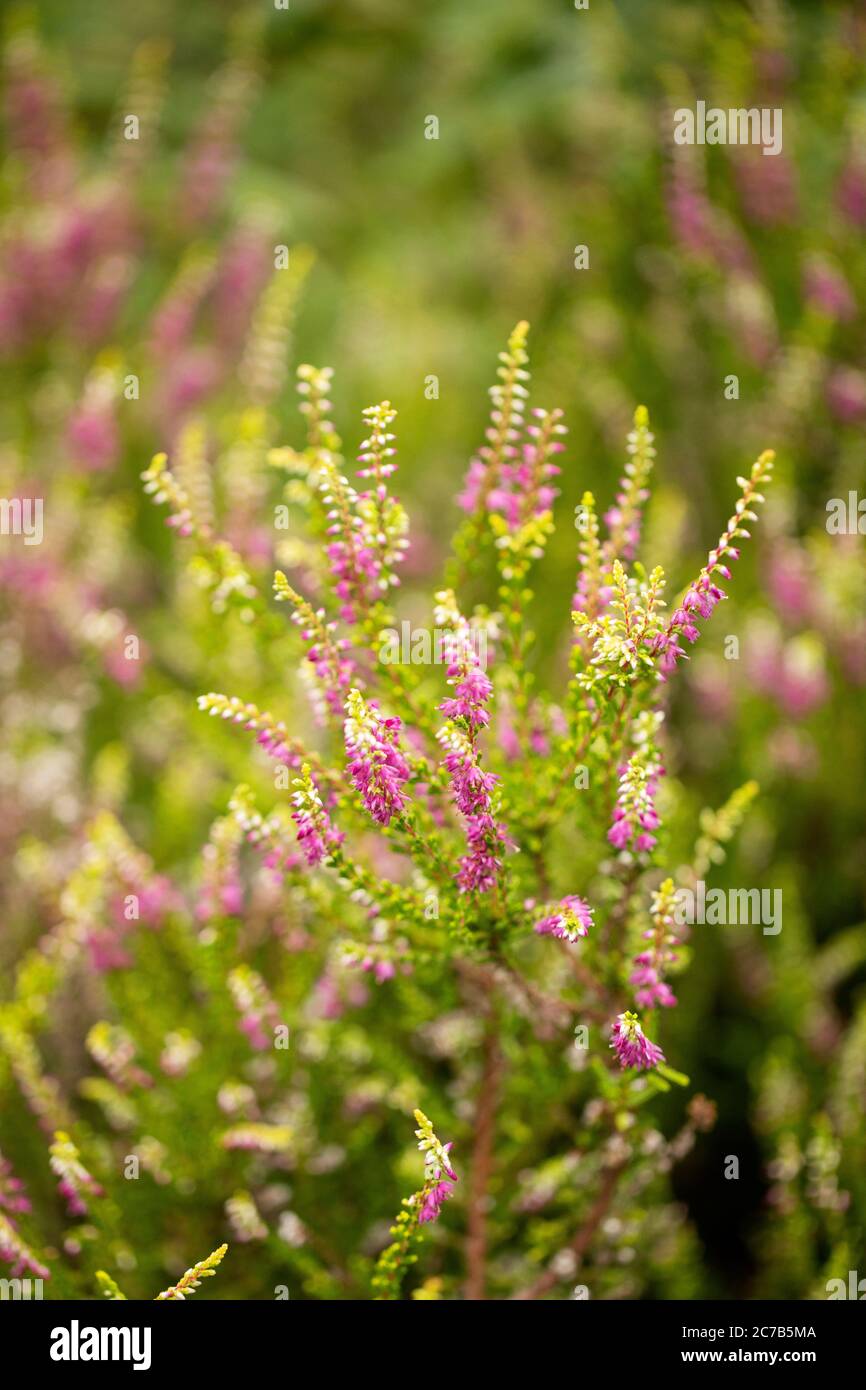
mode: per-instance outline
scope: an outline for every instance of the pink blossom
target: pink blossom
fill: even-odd
[[[307,660],[312,666],[318,682],[310,690],[314,714],[318,723],[325,724],[329,715],[342,718],[346,694],[351,685],[354,663],[348,653],[350,645],[348,639],[336,637],[337,623],[327,620],[324,608],[314,610],[311,604],[295,591],[281,571],[277,571],[275,578],[275,590],[278,601],[289,601],[292,605],[291,621],[300,629],[302,640],[309,645]]]
[[[443,590],[436,594],[435,618],[438,625],[446,629],[447,634],[443,647],[448,666],[446,679],[454,694],[440,702],[439,709],[447,719],[461,721],[472,739],[478,729],[487,727],[490,717],[486,706],[494,690],[482,663],[482,654],[486,654],[486,645],[479,646],[479,642],[486,644],[486,633],[473,628],[458,609],[452,590]]]
[[[555,437],[565,433],[561,410],[547,411],[535,408],[532,413],[540,423],[528,425],[526,432],[531,440],[518,450],[510,449],[508,460],[502,462],[496,484],[490,490],[487,497],[487,509],[503,514],[511,529],[515,530],[533,516],[538,516],[550,509],[559,491],[550,483],[562,470],[551,461],[553,455],[562,452],[564,445]],[[472,472],[471,468],[468,481],[471,485]]]
[[[308,864],[313,867],[327,858],[345,837],[333,827],[311,775],[309,766],[304,764],[301,777],[293,781],[291,814],[297,828],[299,845]]]
[[[679,644],[680,637],[685,637],[689,643],[694,643],[701,634],[695,617],[708,618],[718,603],[728,596],[714,583],[709,572],[705,571],[688,589],[681,604],[673,613],[665,630],[651,642],[652,650],[661,656],[660,671],[663,679],[669,675],[685,652]],[[727,566],[716,563],[715,568],[725,577],[731,576]],[[733,558],[738,558],[738,553],[729,549],[728,554]]]
[[[516,760],[521,756],[522,752],[521,744],[513,722],[507,713],[500,712],[497,722],[496,731],[497,743],[509,762]]]
[[[478,760],[478,753],[472,740],[452,722],[437,733],[438,740],[446,750],[444,764],[449,774],[457,808],[466,819],[466,833],[469,852],[460,859],[457,882],[463,892],[487,892],[495,886],[502,863],[500,852],[508,843],[504,826],[496,820],[493,811],[492,794],[499,780],[495,774],[482,770]]]
[[[402,789],[411,769],[396,745],[403,722],[398,718],[381,718],[375,702],[365,702],[357,690],[351,689],[346,706],[347,717],[344,725],[346,749],[349,759],[347,770],[369,813],[379,824],[388,825],[393,817],[402,813],[409,799]]]
[[[262,978],[257,972],[246,966],[238,966],[230,972],[227,983],[234,1004],[240,1015],[239,1027],[255,1050],[264,1051],[273,1045],[274,1031],[280,1022],[279,1011]]]
[[[457,505],[468,514],[474,513],[478,507],[482,497],[484,486],[487,476],[487,467],[481,459],[475,458],[470,463],[464,482],[463,490],[457,497]]]
[[[0,1209],[12,1215],[30,1212],[31,1207],[30,1202],[25,1194],[23,1182],[15,1176],[11,1163],[0,1154]]]
[[[252,222],[237,229],[229,240],[217,268],[213,293],[215,326],[224,350],[234,352],[242,342],[247,331],[256,301],[268,277],[269,265],[264,228]]]
[[[454,1188],[458,1180],[450,1159],[451,1141],[440,1146],[431,1132],[430,1138],[431,1142],[419,1144],[420,1148],[425,1149],[425,1175],[426,1179],[418,1216],[419,1224],[436,1220],[440,1213],[442,1205],[453,1195]]]
[[[453,1195],[454,1183],[446,1180],[441,1180],[425,1191],[420,1207],[418,1216],[419,1224],[436,1220],[440,1213],[442,1205]]]
[[[497,851],[508,844],[505,827],[488,814],[480,814],[467,817],[467,842],[469,846],[469,853],[461,858],[457,878],[458,884],[462,891],[473,892],[488,892],[495,886],[502,866],[502,860]]]
[[[379,957],[367,956],[361,962],[361,968],[367,972],[372,972],[377,983],[381,984],[394,977],[396,973],[396,967],[392,961]]]
[[[0,1261],[11,1266],[11,1278],[17,1278],[26,1274],[46,1281],[51,1278],[51,1271],[40,1263],[32,1251],[19,1234],[15,1222],[10,1218],[4,1216],[0,1212]]]
[[[654,832],[662,824],[653,802],[664,770],[656,760],[642,761],[639,755],[634,755],[627,764],[619,768],[619,789],[613,812],[613,822],[607,836],[609,842],[618,850],[631,849],[634,853],[649,852],[657,844]]]
[[[630,983],[637,986],[635,997],[638,1004],[642,1007],[651,1009],[658,1006],[671,1007],[676,1005],[677,999],[668,985],[660,978],[654,952],[643,951],[634,958],[635,968],[629,976]]]
[[[580,896],[570,895],[561,900],[555,912],[537,922],[534,929],[538,934],[547,934],[574,943],[581,937],[585,937],[592,925],[593,910]]]
[[[104,1190],[81,1163],[77,1149],[65,1132],[58,1131],[50,1148],[50,1165],[58,1180],[58,1192],[66,1201],[69,1214],[76,1217],[86,1215],[89,1211],[88,1200],[104,1196]]]
[[[499,780],[496,774],[484,771],[479,765],[468,742],[454,740],[443,762],[450,776],[456,805],[462,814],[470,816],[488,811],[490,804],[490,795]]]
[[[470,666],[463,657],[450,662],[447,672],[448,683],[454,686],[455,695],[440,702],[439,709],[448,719],[461,719],[475,728],[487,726],[490,714],[483,706],[492,694],[492,683],[478,665]]]
[[[750,678],[758,689],[772,697],[786,714],[795,719],[804,718],[825,701],[829,693],[829,683],[825,667],[824,649],[819,640],[806,633],[786,642],[772,623],[755,625],[754,634],[755,640],[750,644],[748,669]]]
[[[647,1039],[641,1028],[637,1015],[629,1011],[619,1015],[612,1027],[610,1046],[614,1049],[622,1068],[652,1069],[665,1059],[661,1048]]]
[[[800,623],[807,621],[813,612],[815,587],[806,550],[796,543],[778,543],[772,550],[769,571],[769,590],[775,605],[790,620]]]

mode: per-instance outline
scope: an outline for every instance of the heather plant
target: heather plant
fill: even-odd
[[[665,827],[677,794],[666,783],[664,726],[668,689],[724,594],[773,468],[765,451],[737,481],[740,496],[702,571],[668,604],[665,573],[636,559],[656,447],[645,408],[637,408],[618,494],[601,519],[588,492],[578,513],[576,592],[557,685],[545,691],[532,671],[532,573],[552,532],[565,429],[561,412],[529,407],[526,323],[518,324],[500,358],[486,440],[469,467],[453,567],[461,586],[490,594],[467,611],[453,586],[436,591],[428,617],[445,638],[439,667],[382,661],[382,634],[392,627],[410,526],[395,493],[396,412],[388,401],[365,410],[356,481],[350,481],[332,419],[329,371],[298,369],[307,444],[270,452],[291,511],[304,514],[309,534],[292,577],[276,571],[273,597],[288,607],[313,730],[301,738],[290,713],[263,711],[242,692],[201,694],[200,710],[249,734],[274,767],[270,793],[238,785],[213,827],[195,882],[177,886],[158,874],[109,814],[92,824],[85,856],[62,897],[63,921],[19,968],[15,995],[0,1019],[8,1068],[42,1127],[54,1137],[50,1161],[76,1225],[66,1232],[58,1286],[149,1275],[138,1190],[166,1187],[181,1224],[212,1225],[217,1204],[234,1241],[267,1250],[275,1284],[306,1296],[396,1296],[420,1261],[418,1297],[564,1296],[571,1280],[597,1297],[674,1290],[695,1248],[665,1191],[667,1172],[712,1122],[713,1104],[695,1094],[676,1133],[666,1138],[653,1119],[654,1101],[690,1083],[665,1035],[692,947],[675,914],[673,868],[685,883],[722,853],[756,789],[736,790],[678,870]],[[183,439],[172,456],[158,455],[143,475],[210,599],[214,620],[271,628],[276,615],[220,529],[219,500],[190,485]],[[79,1083],[86,1113],[77,1117],[36,1047],[50,1005],[88,958],[105,999],[85,1041],[102,1074]],[[387,1244],[388,1150],[399,1155],[413,1108],[425,1164],[423,1185],[404,1201]],[[258,1257],[244,1273],[248,1296],[271,1297]],[[335,1111],[328,1075],[338,1065],[345,1090]],[[361,1179],[375,1152],[380,1175],[373,1193]],[[20,1269],[42,1264],[37,1254],[17,1256]],[[422,1254],[427,1229],[436,1229],[434,1252]]]
[[[227,1241],[231,1249],[203,1297],[826,1296],[830,1281],[863,1266],[864,906],[862,802],[864,648],[862,534],[830,534],[825,504],[861,487],[864,172],[860,107],[865,27],[857,7],[572,6],[444,0],[435,10],[319,7],[171,15],[176,48],[140,38],[149,17],[117,13],[108,45],[54,15],[47,53],[26,14],[11,13],[6,36],[5,162],[0,187],[0,350],[4,371],[0,492],[44,499],[44,544],[0,540],[4,927],[0,937],[0,1260],[57,1296],[168,1297],[191,1260]],[[785,108],[781,151],[676,144],[672,109],[727,93],[734,104]],[[526,325],[512,334],[493,393],[493,416],[457,497],[463,517],[446,560],[455,486],[496,335],[528,305],[539,324],[535,369],[569,413],[529,411]],[[336,360],[340,422],[387,388],[394,398],[364,413],[357,470],[340,458],[329,370],[299,370],[306,441],[296,435],[287,372],[300,287],[311,263],[305,239],[321,254],[299,334],[313,360]],[[739,892],[747,882],[781,895],[783,929],[682,923],[682,894]],[[744,466],[766,440],[780,451],[755,548],[730,533],[700,562],[739,465],[746,512],[766,488]],[[653,438],[635,399],[648,399],[665,458],[655,479]],[[128,40],[130,77],[110,58]]]

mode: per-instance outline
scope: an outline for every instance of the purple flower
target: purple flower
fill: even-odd
[[[677,1000],[671,989],[660,977],[652,953],[647,951],[639,953],[634,959],[635,968],[629,976],[630,983],[637,986],[635,997],[638,1004],[643,1008],[672,1007],[677,1004]]]
[[[450,662],[447,673],[448,683],[454,687],[455,695],[442,701],[439,706],[440,711],[449,719],[463,719],[474,728],[485,727],[489,721],[489,713],[483,706],[492,694],[492,683],[479,666],[470,666],[464,655]]]
[[[372,972],[377,983],[381,984],[393,978],[396,973],[396,967],[392,961],[384,958],[376,958],[372,956],[366,956],[361,962],[361,968],[366,972]]]
[[[654,802],[659,780],[664,770],[657,761],[642,762],[643,755],[635,754],[619,770],[620,774],[617,800],[613,813],[613,822],[606,838],[618,850],[631,849],[634,853],[649,852],[656,845],[656,837],[653,833],[661,824]]]
[[[57,1131],[50,1149],[50,1165],[58,1180],[58,1191],[67,1203],[69,1214],[73,1216],[82,1216],[88,1213],[88,1200],[105,1195],[104,1191],[82,1164],[76,1147],[65,1132]]]
[[[402,788],[409,776],[409,765],[397,747],[397,740],[403,723],[397,718],[381,719],[374,702],[367,703],[356,689],[351,689],[346,704],[345,739],[348,758],[348,772],[368,811],[379,824],[388,825],[394,816],[401,814],[408,800]]]
[[[693,644],[701,634],[696,618],[709,619],[716,605],[727,597],[713,580],[714,573],[730,580],[731,572],[727,561],[739,559],[739,550],[733,542],[750,534],[743,523],[757,519],[753,507],[764,500],[759,488],[771,478],[774,456],[772,451],[764,451],[753,465],[749,477],[737,479],[743,491],[726,528],[714,549],[709,553],[706,566],[697,579],[689,587],[680,605],[674,612],[665,629],[646,639],[649,649],[661,658],[659,665],[661,679],[665,680],[685,652],[678,639],[684,637]]]
[[[29,1212],[31,1208],[30,1202],[25,1194],[23,1182],[15,1176],[11,1163],[0,1154],[0,1209],[12,1215]]]
[[[581,937],[585,937],[593,924],[592,919],[593,911],[583,899],[575,895],[570,895],[561,900],[556,911],[538,922],[534,929],[538,934],[549,935],[575,943]]]
[[[516,325],[509,338],[506,351],[499,355],[498,382],[489,390],[493,407],[489,426],[485,432],[486,440],[470,463],[463,490],[456,500],[465,513],[472,515],[489,507],[494,508],[494,492],[503,477],[503,471],[517,455],[528,393],[525,383],[530,377],[525,368],[528,358],[525,347],[529,324],[522,321]]]
[[[866,412],[866,378],[862,372],[854,368],[843,365],[831,370],[827,378],[825,390],[828,404],[835,416],[844,423],[853,423],[861,420]]]
[[[342,718],[346,691],[350,688],[354,666],[349,654],[349,639],[336,637],[337,623],[326,621],[325,609],[315,610],[289,583],[284,573],[278,570],[274,577],[274,590],[277,600],[291,603],[293,610],[290,618],[300,630],[303,641],[310,644],[307,653],[307,660],[311,665],[318,682],[316,689],[312,691],[314,712],[318,722],[324,724],[329,713]],[[280,757],[265,744],[272,756]]]
[[[332,849],[342,842],[343,835],[334,829],[324,808],[319,792],[311,776],[309,765],[303,764],[301,777],[293,781],[294,791],[292,795],[291,816],[297,827],[299,844],[308,864],[313,867],[329,856]]]
[[[647,1039],[642,1030],[636,1013],[626,1012],[619,1015],[613,1025],[610,1044],[616,1053],[622,1068],[651,1069],[666,1059],[661,1048]]]
[[[16,1278],[24,1274],[33,1275],[38,1279],[48,1281],[51,1277],[51,1271],[40,1263],[33,1252],[20,1235],[14,1222],[0,1212],[0,1261],[11,1266],[11,1277]]]
[[[461,858],[457,876],[458,886],[465,892],[486,892],[495,887],[502,864],[501,851],[507,844],[505,827],[496,820],[493,797],[499,778],[481,768],[476,740],[477,731],[488,724],[489,714],[485,706],[492,693],[492,686],[475,651],[473,630],[457,607],[452,591],[437,592],[436,623],[448,629],[448,681],[456,693],[441,702],[439,708],[449,721],[435,736],[445,751],[444,764],[450,778],[456,806],[466,820],[468,853]]]
[[[822,257],[813,257],[806,266],[804,273],[804,298],[830,318],[844,322],[856,317],[857,305],[847,281],[839,268]]]
[[[492,684],[486,674],[482,658],[486,653],[486,630],[479,628],[473,628],[457,607],[453,590],[444,590],[437,593],[434,614],[437,626],[445,630],[444,654],[447,660],[447,682],[455,693],[440,703],[439,710],[450,720],[461,721],[472,739],[477,730],[488,725],[490,716],[485,706],[493,694]]]
[[[642,933],[642,939],[649,944],[634,958],[634,968],[629,978],[635,989],[636,1002],[641,1008],[672,1007],[677,1004],[676,996],[662,977],[677,963],[680,943],[675,914],[676,890],[673,879],[667,878],[652,895],[651,908],[652,925]]]
[[[478,508],[484,497],[484,486],[487,479],[487,467],[481,458],[474,458],[470,463],[464,482],[464,488],[457,498],[457,504],[466,514],[471,514]]]
[[[465,892],[488,892],[496,885],[502,862],[497,851],[507,845],[505,827],[488,814],[467,817],[467,841],[470,852],[461,858],[457,878],[458,886]]]
[[[557,437],[566,433],[566,428],[562,423],[562,411],[558,409],[549,412],[536,407],[531,413],[541,423],[529,425],[526,430],[531,442],[523,444],[520,449],[510,451],[514,461],[503,461],[499,470],[499,480],[486,497],[488,509],[503,514],[512,532],[530,519],[541,515],[549,510],[559,491],[549,484],[562,470],[550,460],[554,455],[563,451],[564,446]]]
[[[433,1131],[431,1123],[419,1109],[414,1114],[420,1126],[415,1132],[420,1141],[418,1147],[425,1155],[425,1182],[421,1193],[416,1195],[416,1201],[420,1199],[418,1221],[422,1223],[437,1219],[443,1203],[452,1196],[454,1186],[458,1180],[450,1159],[451,1141],[441,1144]]]
[[[443,1203],[453,1195],[454,1183],[446,1180],[441,1180],[425,1191],[422,1197],[418,1218],[419,1223],[434,1221],[438,1218]]]
[[[119,451],[119,432],[115,418],[109,406],[98,406],[85,403],[73,413],[67,427],[67,444],[75,460],[94,471],[110,468],[116,461]]]
[[[452,722],[437,733],[438,740],[446,750],[444,764],[450,776],[456,805],[466,820],[466,833],[469,852],[461,858],[457,876],[458,886],[465,892],[487,892],[495,886],[502,863],[500,852],[508,843],[504,826],[495,819],[491,794],[498,782],[496,775],[485,771],[479,766],[477,750],[469,737]]]
[[[473,751],[468,740],[452,739],[450,749],[443,761],[450,776],[456,805],[463,815],[471,816],[488,812],[490,805],[490,796],[499,779],[495,774],[483,771],[473,757]],[[447,746],[444,737],[440,736],[440,742]]]

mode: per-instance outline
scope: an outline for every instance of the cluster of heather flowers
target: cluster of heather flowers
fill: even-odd
[[[388,826],[393,818],[401,815],[408,799],[403,787],[410,775],[409,766],[398,745],[402,722],[398,717],[382,718],[375,702],[366,702],[358,690],[353,688],[349,693],[346,703],[346,718],[344,728],[348,775],[371,817],[381,825]]]
[[[325,19],[284,52],[281,8],[239,7],[203,99],[177,98],[185,50],[130,36],[130,75],[71,116],[64,82],[23,11],[11,14],[3,45],[5,151],[0,197],[0,358],[16,401],[2,412],[3,525],[26,497],[44,501],[46,545],[0,536],[4,929],[0,949],[0,1275],[45,1281],[47,1297],[188,1299],[219,1269],[214,1296],[297,1299],[565,1298],[578,1280],[596,1299],[715,1294],[718,1275],[680,1196],[712,1171],[714,1104],[691,1087],[729,1068],[742,1088],[725,1084],[766,1156],[766,1201],[751,1214],[749,1267],[736,1286],[758,1297],[826,1297],[826,1278],[856,1267],[863,1229],[864,935],[860,923],[858,693],[866,681],[866,582],[861,535],[824,528],[825,498],[852,496],[866,399],[862,353],[866,171],[856,104],[866,26],[852,11],[801,22],[782,3],[735,25],[656,23],[645,51],[622,26],[605,30],[612,62],[571,93],[575,149],[590,155],[600,101],[613,101],[635,151],[610,184],[606,162],[582,158],[593,272],[563,285],[558,191],[531,165],[520,207],[494,188],[536,303],[558,305],[541,374],[568,388],[568,410],[535,404],[528,323],[517,323],[496,362],[488,415],[462,396],[482,326],[443,342],[427,288],[429,265],[459,249],[460,214],[428,229],[430,256],[396,262],[369,242],[415,201],[366,160],[367,127],[339,135],[366,191],[373,171],[381,200],[368,227],[334,209],[322,270],[326,284],[340,249],[340,321],[317,309],[299,320],[306,354],[348,343],[338,373],[301,361],[291,386],[296,310],[313,255],[289,238],[315,226],[322,194],[315,140],[287,195],[270,126],[288,90],[322,100],[317,45],[383,76],[392,44],[346,48]],[[767,89],[786,112],[785,151],[669,144],[645,103],[667,32],[663,104],[699,72]],[[689,932],[679,894],[741,871],[785,885],[785,932]],[[474,179],[464,304],[503,304],[501,256],[477,254]],[[442,18],[410,6],[392,24],[404,82]],[[518,84],[530,127],[560,142],[560,104],[541,82]],[[424,173],[413,120],[388,132],[411,189],[442,196]],[[241,130],[274,54],[253,157],[238,172]],[[443,554],[456,437],[466,444],[451,555]],[[384,634],[419,629],[419,648],[383,657]],[[647,217],[609,220],[621,194]],[[643,382],[654,412],[635,404],[622,382]],[[791,83],[807,56],[814,79],[802,94]],[[638,293],[621,294],[619,266],[629,264]],[[339,428],[334,401],[359,407]]]
[[[16,1176],[9,1161],[0,1154],[0,1261],[7,1265],[13,1278],[24,1274],[33,1275],[37,1278],[50,1279],[50,1271],[40,1262],[19,1233],[18,1217],[31,1211],[31,1203],[26,1195],[23,1182]]]
[[[648,766],[635,754],[621,772],[618,793],[613,815],[613,823],[608,833],[609,842],[620,850],[630,848],[637,852],[652,850],[657,840],[652,833],[660,826],[660,819],[655,807],[655,796],[659,783],[660,766],[653,764]]]
[[[221,1228],[245,1249],[277,1244],[309,1295],[398,1297],[413,1266],[465,1230],[465,1297],[478,1298],[504,1286],[516,1297],[540,1297],[570,1271],[568,1250],[586,1242],[593,1201],[628,1202],[629,1182],[661,1182],[672,1154],[645,1130],[648,1098],[689,1080],[667,1063],[659,1009],[677,1004],[669,980],[685,966],[673,908],[675,886],[704,869],[700,858],[677,868],[667,849],[664,735],[671,676],[717,601],[773,466],[764,453],[743,478],[730,523],[667,617],[662,568],[647,571],[636,558],[656,450],[646,409],[637,409],[615,503],[601,518],[585,493],[567,661],[543,684],[534,644],[532,584],[554,533],[558,464],[566,434],[561,410],[529,409],[528,325],[518,324],[502,356],[484,443],[470,466],[453,555],[428,607],[429,624],[442,634],[441,661],[422,666],[380,660],[381,634],[397,621],[410,538],[406,514],[393,492],[399,415],[388,401],[363,411],[357,477],[350,482],[331,417],[331,372],[304,364],[297,373],[306,440],[302,449],[262,440],[255,460],[305,517],[311,541],[283,551],[270,584],[227,536],[236,514],[217,505],[203,465],[201,428],[189,426],[143,472],[144,490],[165,516],[217,629],[239,634],[240,660],[211,654],[207,678],[250,679],[250,688],[198,696],[199,730],[225,768],[241,768],[244,782],[208,790],[220,810],[190,880],[163,877],[107,811],[91,821],[80,863],[63,891],[61,922],[21,970],[13,999],[0,1009],[0,1042],[19,1090],[52,1140],[48,1156],[71,1219],[94,1224],[121,1272],[130,1262],[109,1193],[119,1152],[160,1189],[182,1192],[193,1174],[218,1198]],[[522,1221],[520,1201],[491,1217],[496,1170],[522,1173],[525,1139],[507,1133],[515,1038],[538,1050],[555,1073],[566,1040],[586,1022],[593,1066],[567,1070],[587,1148],[604,1159],[586,1170],[586,1208],[541,1241],[541,1282],[524,1254],[509,1275],[499,1264],[497,1223]],[[379,1221],[364,1237],[364,1258],[336,1266],[317,1235],[316,1188],[334,1171],[352,1196],[351,1134],[374,1128],[378,1145],[400,1150],[387,1108],[415,1117],[425,1174],[384,1238]],[[105,981],[104,1013],[86,1030],[86,1050],[101,1072],[81,1085],[116,1136],[114,1158],[81,1127],[39,1051],[45,999],[68,988],[88,951]],[[214,1142],[203,1157],[196,1135],[178,1137],[159,1098],[166,1091],[201,1117]],[[2,1247],[27,1266],[14,1181],[8,1180]],[[159,1000],[157,1028],[135,979],[141,969],[185,984]],[[336,1113],[317,1088],[336,1065],[349,1077]],[[214,1270],[205,1260],[159,1297],[182,1299]],[[462,1176],[418,1101],[457,1139]],[[417,1055],[418,1038],[453,1078],[445,1090]],[[123,1277],[92,1267],[92,1279],[108,1297],[122,1297]],[[717,839],[728,839],[737,818],[720,811]],[[278,670],[262,700],[257,664]],[[76,1226],[65,1247],[78,1253],[88,1238]],[[435,1274],[415,1294],[439,1297]]]
[[[58,1191],[65,1200],[70,1214],[74,1216],[87,1215],[89,1200],[103,1196],[103,1190],[82,1164],[76,1146],[67,1134],[58,1131],[50,1150],[52,1169],[59,1179]]]
[[[618,1016],[611,1030],[611,1046],[614,1050],[622,1068],[648,1069],[658,1066],[664,1059],[664,1055],[660,1047],[649,1040],[644,1034],[636,1014],[628,1011]]]
[[[589,494],[583,501],[592,519],[579,550],[570,680],[555,702],[535,692],[528,667],[527,575],[543,554],[553,527],[553,454],[561,450],[561,412],[539,412],[523,434],[528,388],[527,325],[519,324],[503,353],[486,442],[473,462],[460,503],[469,514],[456,543],[456,566],[472,554],[474,570],[499,569],[502,613],[463,613],[454,586],[438,591],[430,617],[446,634],[443,650],[445,691],[431,696],[435,678],[375,661],[377,632],[387,620],[407,542],[404,512],[388,489],[395,470],[395,410],[386,402],[363,413],[369,433],[359,449],[359,479],[372,485],[358,491],[340,471],[326,394],[331,375],[306,366],[299,375],[308,435],[310,525],[323,537],[322,562],[295,578],[276,573],[276,598],[291,605],[320,693],[312,702],[325,742],[307,749],[279,721],[237,696],[202,696],[201,708],[255,732],[258,742],[275,761],[300,770],[291,783],[288,811],[259,812],[246,788],[231,803],[242,829],[286,887],[315,872],[346,891],[359,916],[342,955],[393,988],[400,973],[429,972],[432,950],[456,970],[480,971],[487,990],[538,1009],[544,984],[525,975],[523,939],[530,930],[588,950],[579,968],[596,1012],[608,1009],[606,1032],[629,1095],[638,1096],[646,1072],[682,1083],[625,999],[648,1011],[677,1002],[664,976],[680,967],[672,914],[673,879],[653,889],[661,817],[656,805],[664,772],[660,746],[667,681],[682,654],[679,638],[694,642],[722,594],[713,576],[726,578],[773,467],[767,452],[739,482],[741,497],[705,568],[666,618],[663,571],[647,572],[634,561],[655,450],[645,409],[637,410],[624,477],[602,539]],[[561,772],[588,758],[595,771],[609,828],[595,831],[600,856],[606,843],[618,852],[613,895],[597,896],[597,873],[583,861],[582,879],[538,916],[538,885],[548,878],[545,840],[563,792]],[[457,1181],[448,1153],[419,1111],[419,1135],[428,1165],[423,1192],[409,1202],[422,1225],[434,1221]],[[537,784],[529,801],[520,791],[521,758],[505,760],[490,735],[497,700],[509,709],[517,749],[530,748],[538,763]],[[262,981],[235,969],[230,986],[254,1046],[262,1047]],[[417,1239],[403,1223],[378,1278],[388,1283]],[[480,659],[477,631],[482,624],[501,631],[491,668]],[[170,462],[162,462],[160,499],[179,515]],[[645,943],[626,969],[623,932],[636,930]],[[374,826],[386,834],[387,849],[376,850],[368,837]],[[296,585],[302,580],[316,591],[316,610]]]
[[[671,1007],[678,1002],[664,975],[678,963],[678,938],[675,917],[675,882],[668,877],[652,895],[650,910],[651,924],[642,935],[649,944],[634,956],[634,969],[629,977],[630,984],[636,987],[635,998],[638,1005],[651,1010],[658,1006]]]
[[[452,1196],[457,1177],[449,1157],[451,1143],[441,1144],[433,1131],[431,1123],[421,1111],[415,1110],[415,1117],[420,1127],[416,1132],[425,1161],[425,1185],[419,1200],[418,1220],[422,1223],[434,1220],[438,1217],[442,1204]]]

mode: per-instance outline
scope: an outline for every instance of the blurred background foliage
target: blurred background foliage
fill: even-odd
[[[260,257],[279,243],[314,250],[285,359],[333,365],[335,417],[352,453],[362,407],[387,396],[398,408],[401,491],[412,515],[416,550],[402,610],[419,621],[458,514],[453,498],[484,428],[495,357],[515,320],[529,318],[536,403],[564,406],[569,430],[556,532],[535,590],[539,666],[561,681],[578,538],[570,519],[585,487],[610,504],[635,403],[648,405],[660,452],[644,553],[667,568],[673,592],[695,573],[736,496],[734,480],[763,446],[777,449],[777,478],[760,532],[675,693],[667,770],[680,795],[670,843],[685,846],[699,836],[701,813],[753,777],[762,791],[715,883],[783,888],[784,930],[775,938],[736,928],[697,932],[688,988],[668,1026],[697,1086],[720,1104],[719,1125],[679,1170],[676,1183],[704,1245],[686,1292],[801,1296],[863,1247],[827,1185],[842,1162],[855,1210],[866,1211],[861,1114],[866,1097],[866,839],[862,811],[866,614],[862,538],[827,535],[826,501],[864,486],[862,427],[866,414],[866,12],[861,4],[593,1],[581,12],[566,0],[294,1],[289,5],[61,2],[6,10],[7,47],[58,87],[76,167],[40,194],[13,147],[1,183],[6,247],[33,238],[57,266],[56,223],[70,210],[91,217],[106,189],[132,194],[134,231],[121,235],[130,278],[117,315],[88,337],[67,290],[3,339],[2,478],[5,496],[38,482],[46,497],[47,574],[24,585],[5,539],[0,554],[9,602],[0,650],[6,747],[2,757],[7,904],[0,956],[6,970],[54,919],[57,892],[76,861],[80,827],[96,809],[111,808],[160,868],[184,874],[234,781],[251,780],[248,747],[196,714],[194,695],[217,688],[285,708],[296,645],[287,625],[251,631],[233,611],[215,625],[160,518],[141,495],[139,475],[154,450],[173,445],[191,408],[176,383],[192,372],[191,403],[208,408],[209,445],[221,458],[228,516],[244,502],[232,454],[250,397],[240,342],[226,341],[218,372],[206,358],[164,360],[148,335],[182,268],[220,261],[233,237],[252,239]],[[785,144],[775,159],[748,147],[675,147],[672,111],[701,99],[711,105],[781,107]],[[118,403],[111,466],[94,467],[70,446],[70,428],[97,361],[140,375],[141,401]],[[189,150],[225,117],[226,176],[214,201],[198,216]],[[147,91],[156,121],[134,166],[120,145],[128,91]],[[302,441],[291,380],[266,396],[268,445]],[[112,645],[131,630],[146,652],[134,683],[112,670]],[[223,325],[218,298],[202,306],[191,336],[201,354]],[[251,491],[262,515],[282,494],[276,473]],[[724,1155],[740,1155],[743,1176],[717,1200]],[[241,519],[240,548],[269,568],[253,526]],[[589,268],[573,267],[579,245],[589,248]],[[738,659],[725,659],[727,636],[739,638]],[[9,282],[31,272],[10,257]],[[438,117],[438,140],[424,138],[428,117]]]

